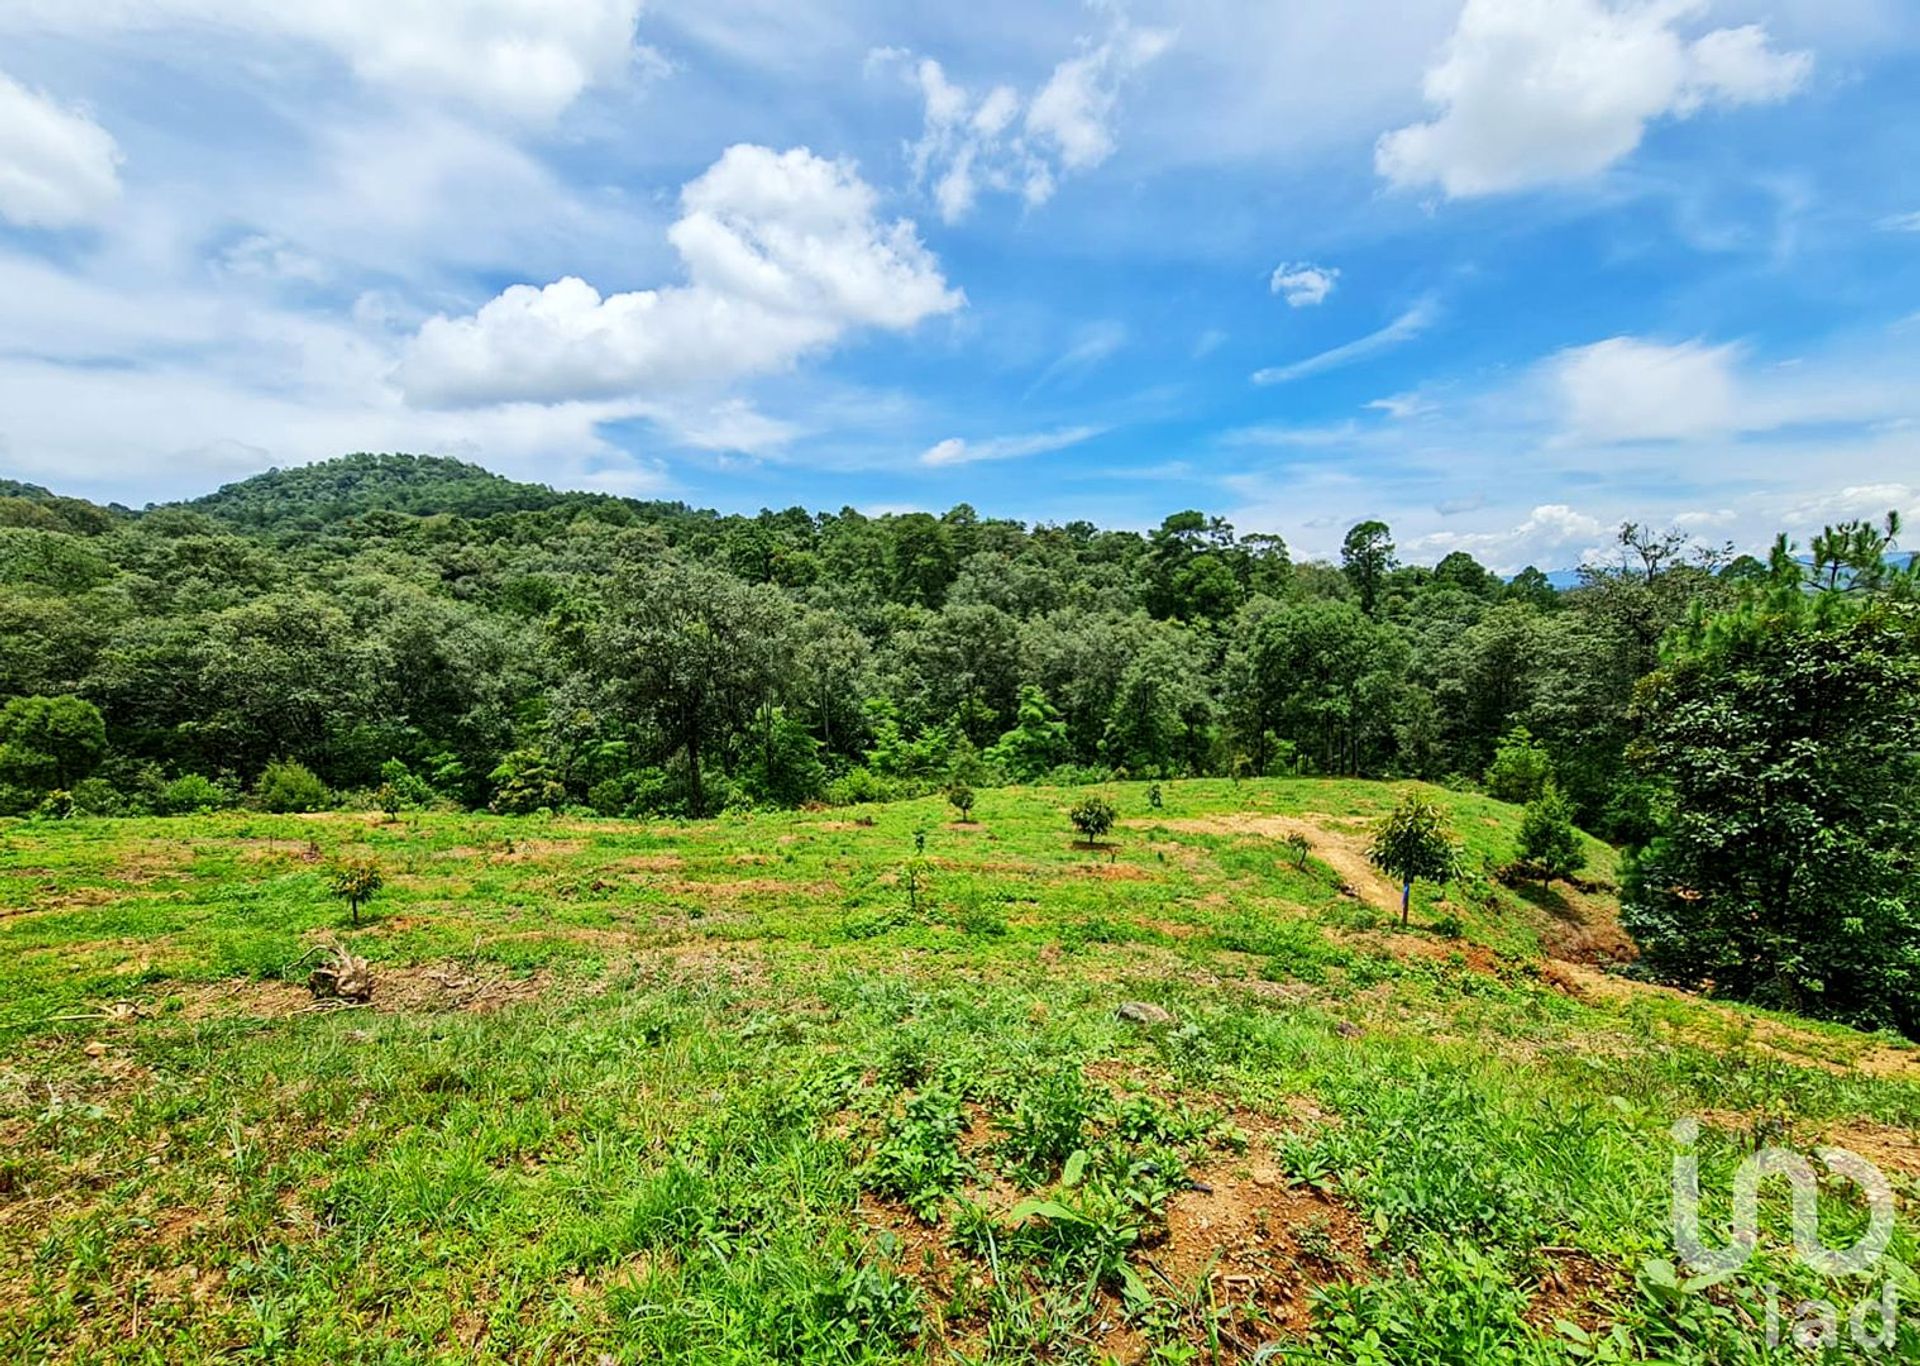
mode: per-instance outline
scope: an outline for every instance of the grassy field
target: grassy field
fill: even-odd
[[[1920,1168],[1920,1058],[1902,1043],[1636,986],[1593,966],[1629,952],[1614,923],[1614,854],[1596,843],[1583,888],[1509,890],[1484,871],[1511,857],[1519,811],[1483,798],[1436,791],[1475,870],[1461,885],[1418,892],[1408,929],[1361,856],[1366,826],[1397,794],[1384,784],[1306,781],[1169,783],[1156,810],[1143,783],[1110,787],[1123,821],[1099,848],[1075,842],[1064,816],[1077,791],[986,790],[966,825],[939,801],[679,824],[441,815],[0,823],[0,1349],[6,1361],[1349,1361],[1354,1362],[1767,1361],[1766,1296],[1865,1299],[1880,1282],[1834,1287],[1792,1259],[1775,1190],[1758,1254],[1741,1275],[1708,1285],[1672,1275],[1668,1195],[1675,1119],[1701,1117],[1704,1184],[1718,1192],[1757,1141],[1837,1142],[1887,1169],[1903,1202],[1890,1260],[1904,1285],[1916,1249],[1905,1206]],[[320,1008],[304,986],[313,949],[335,942],[371,960],[378,985],[366,1008]],[[347,854],[378,859],[388,882],[357,929],[325,888],[328,865]],[[1822,1211],[1832,1240],[1865,1219],[1840,1186]]]

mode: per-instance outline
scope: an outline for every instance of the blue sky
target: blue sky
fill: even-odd
[[[987,514],[1140,527],[1195,506],[1325,555],[1355,519],[1386,517],[1409,559],[1465,548],[1499,569],[1576,564],[1628,517],[1751,546],[1840,517],[1920,510],[1920,7],[1902,0],[1157,0],[907,6],[863,0],[139,0],[0,0],[0,473],[129,504],[194,494],[259,470],[366,448],[452,453],[518,477],[720,506],[939,510],[965,500]]]

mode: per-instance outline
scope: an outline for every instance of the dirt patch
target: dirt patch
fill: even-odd
[[[1544,1265],[1538,1275],[1525,1316],[1536,1328],[1550,1332],[1558,1322],[1572,1323],[1591,1335],[1602,1332],[1615,1320],[1607,1302],[1624,1283],[1624,1277],[1601,1260],[1578,1248],[1552,1247],[1539,1250]]]
[[[1356,1212],[1311,1187],[1289,1184],[1277,1167],[1257,1153],[1240,1162],[1214,1164],[1195,1171],[1195,1188],[1179,1194],[1168,1204],[1166,1241],[1146,1254],[1146,1263],[1185,1296],[1205,1285],[1210,1300],[1233,1315],[1223,1329],[1248,1353],[1280,1327],[1291,1334],[1304,1334],[1311,1321],[1310,1293],[1317,1284],[1360,1278],[1371,1271],[1365,1224]]]
[[[736,898],[754,896],[793,896],[801,894],[816,898],[836,896],[840,890],[837,884],[830,882],[800,882],[774,877],[705,881],[683,879],[660,885],[660,890],[669,895],[684,897]]]
[[[179,1017],[190,1021],[239,1017],[279,1019],[340,1009],[361,1008],[391,1014],[455,1011],[487,1013],[542,996],[552,984],[552,975],[540,970],[526,977],[515,977],[500,971],[443,962],[425,965],[374,964],[374,995],[364,1008],[317,1002],[303,983],[253,980],[236,980],[175,988],[167,994],[182,999]]]
[[[1105,881],[1145,881],[1152,880],[1152,875],[1146,870],[1133,865],[1124,865],[1116,863],[1087,863],[1079,865],[1079,869],[1084,875]]]

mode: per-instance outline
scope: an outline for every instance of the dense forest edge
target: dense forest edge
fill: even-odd
[[[522,484],[448,458],[361,455],[244,480],[198,500],[132,511],[0,480],[0,814],[33,820],[193,813],[244,805],[271,812],[403,807],[660,817],[883,800],[1017,784],[1319,775],[1423,780],[1528,805],[1546,878],[1573,823],[1627,850],[1623,914],[1649,972],[1671,982],[1852,1023],[1919,1034],[1920,574],[1898,554],[1898,518],[1828,527],[1803,552],[1783,536],[1767,560],[1636,523],[1620,528],[1617,555],[1561,590],[1539,568],[1505,579],[1458,552],[1431,566],[1401,564],[1386,524],[1352,527],[1338,563],[1293,559],[1284,541],[1186,510],[1147,533],[985,519],[963,504],[942,515],[770,512],[747,516]]]

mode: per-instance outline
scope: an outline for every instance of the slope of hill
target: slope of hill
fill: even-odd
[[[637,511],[686,512],[682,505],[643,503],[602,494],[558,492],[548,486],[516,482],[475,465],[445,457],[360,453],[301,467],[271,470],[181,505],[247,529],[268,533],[315,530],[381,510],[415,516],[451,515],[474,519],[516,512],[541,511],[564,506],[623,506]]]
[[[1700,1118],[1703,1179],[1721,1190],[1756,1138],[1841,1142],[1905,1181],[1920,1173],[1920,1070],[1907,1046],[1632,985],[1543,955],[1543,945],[1614,943],[1605,849],[1585,890],[1524,896],[1480,878],[1418,895],[1406,930],[1353,851],[1395,789],[1363,782],[1219,781],[1107,787],[1122,822],[1091,848],[1068,829],[1069,789],[986,790],[964,824],[940,800],[685,823],[441,815],[230,816],[0,827],[0,1337],[10,1358],[183,1359],[212,1352],[318,1363],[379,1356],[470,1360],[1567,1362],[1601,1360],[1756,1361],[1765,1286],[1789,1301],[1835,1291],[1769,1236],[1747,1273],[1707,1286],[1674,1277],[1667,1202],[1674,1121]],[[1496,802],[1433,789],[1474,861],[1508,854],[1519,813]],[[325,1009],[301,984],[331,943],[371,961],[371,1003]],[[327,869],[348,855],[374,858],[387,878],[359,929],[327,892]],[[1916,1240],[1902,1224],[1892,1254],[1911,1265]]]

